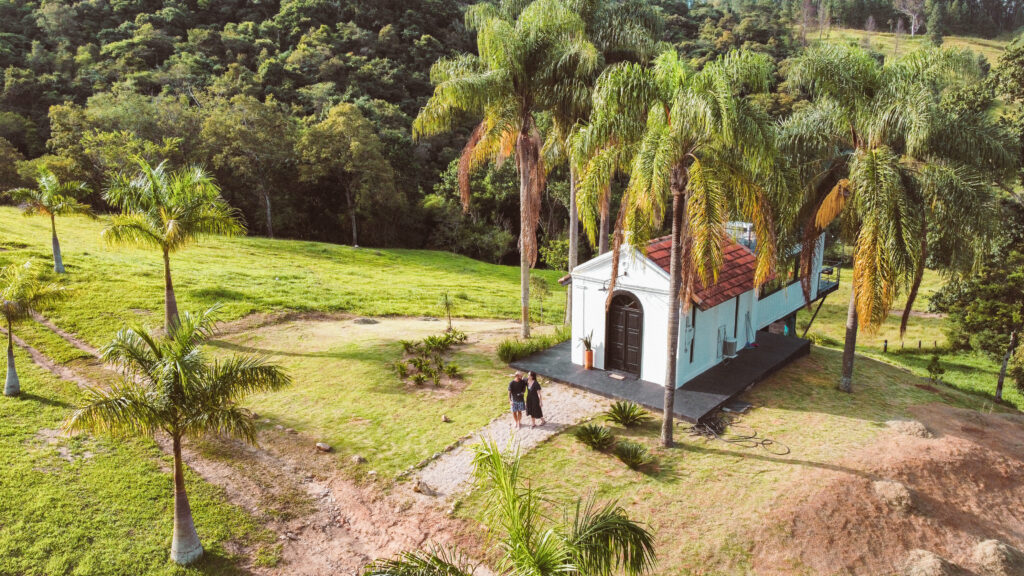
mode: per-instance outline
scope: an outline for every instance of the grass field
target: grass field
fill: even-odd
[[[76,438],[62,438],[58,431],[80,396],[76,385],[59,380],[31,362],[27,354],[18,349],[16,362],[22,379],[23,395],[15,399],[0,397],[0,569],[0,574],[40,575],[47,574],[103,574],[133,576],[139,574],[240,574],[233,557],[242,546],[257,555],[272,554],[276,538],[241,510],[225,502],[222,490],[188,474],[186,481],[198,531],[208,552],[201,563],[189,569],[176,568],[168,559],[172,527],[173,503],[170,461],[152,441]]]
[[[884,324],[874,334],[862,328],[858,333],[857,344],[859,353],[887,363],[903,367],[922,377],[928,376],[927,366],[933,353],[938,353],[946,372],[943,376],[944,381],[958,389],[989,397],[994,395],[999,369],[997,362],[986,356],[972,352],[949,352],[944,328],[946,319],[927,312],[929,299],[945,282],[938,272],[927,270],[904,338],[900,339],[899,330],[900,318],[906,301],[905,296],[894,303],[894,309]],[[841,349],[845,338],[845,326],[849,300],[849,289],[852,272],[848,267],[841,271],[841,282],[837,291],[826,298],[808,333],[819,345]],[[1024,409],[1024,397],[1008,379],[1004,386],[1004,400],[1019,409]],[[798,333],[802,335],[813,313],[813,309],[798,312]],[[884,351],[884,342],[888,340],[888,352]]]
[[[283,310],[316,311],[343,311],[364,315],[441,316],[438,300],[447,290],[455,301],[454,314],[463,317],[517,318],[519,314],[519,271],[517,267],[495,266],[452,254],[421,250],[379,250],[310,242],[243,237],[230,239],[210,237],[172,257],[171,265],[179,306],[183,310],[199,310],[223,302],[222,317],[227,321],[255,312]],[[125,323],[162,324],[163,272],[158,251],[107,247],[99,235],[106,222],[82,217],[60,218],[57,224],[68,274],[64,279],[74,297],[48,313],[57,324],[100,347]],[[0,264],[19,263],[34,257],[44,268],[50,265],[49,222],[44,218],[25,218],[12,207],[0,207],[0,218],[6,227],[0,241]],[[534,271],[549,282],[553,296],[544,305],[546,322],[560,322],[564,313],[564,291],[557,285],[558,271]]]
[[[862,46],[865,42],[872,48],[888,56],[904,54],[929,42],[927,35],[919,34],[912,38],[907,34],[900,36],[898,40],[895,34],[887,32],[879,32],[869,33],[862,29],[833,28],[819,34],[818,32],[808,33],[808,41],[847,42]],[[967,48],[984,55],[990,64],[995,65],[1006,46],[1013,39],[1011,35],[1003,37],[988,39],[976,37],[952,36],[945,36],[942,45]]]
[[[390,366],[402,356],[400,339],[419,339],[443,331],[444,323],[401,318],[380,320],[379,324],[359,325],[343,319],[304,320],[273,325],[227,337],[213,344],[221,350],[263,354],[285,366],[295,383],[285,390],[251,397],[245,402],[262,417],[330,443],[336,449],[338,464],[357,477],[373,469],[382,477],[391,477],[483,426],[508,409],[504,393],[509,369],[497,360],[494,349],[498,341],[515,333],[517,324],[501,320],[456,320],[456,327],[468,333],[468,343],[455,349],[452,359],[464,374],[463,383],[444,383],[436,388],[430,383],[417,387],[401,382]],[[352,464],[350,456],[357,454],[368,461],[363,465]],[[448,416],[450,422],[442,423],[442,415]]]
[[[553,496],[562,499],[593,493],[602,500],[618,500],[634,518],[648,522],[657,536],[658,565],[656,575],[725,575],[750,573],[750,554],[763,518],[775,500],[796,481],[820,469],[834,469],[843,458],[876,438],[887,420],[906,417],[909,406],[938,401],[958,406],[983,409],[992,406],[982,399],[943,387],[934,392],[915,386],[924,382],[905,371],[863,358],[858,363],[860,379],[853,395],[835,390],[839,364],[839,352],[815,348],[811,356],[783,369],[743,397],[757,406],[734,431],[740,433],[750,430],[788,446],[792,453],[785,455],[687,436],[681,423],[677,424],[677,448],[665,449],[660,446],[658,425],[653,422],[636,431],[613,426],[617,437],[637,441],[648,447],[658,460],[654,468],[646,472],[632,471],[612,455],[594,452],[567,433],[559,435],[524,456],[524,471],[532,485],[550,488]],[[458,512],[468,518],[482,519],[481,501],[470,495]]]

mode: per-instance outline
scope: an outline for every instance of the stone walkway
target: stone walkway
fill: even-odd
[[[474,446],[484,439],[493,441],[504,450],[518,447],[520,453],[525,453],[561,430],[606,409],[612,402],[600,396],[561,384],[552,382],[543,385],[543,399],[546,425],[530,428],[530,420],[524,413],[523,426],[519,431],[511,428],[512,418],[510,412],[502,415],[467,439],[454,449],[445,453],[422,469],[416,477],[424,491],[441,499],[449,499],[467,490],[472,482]]]

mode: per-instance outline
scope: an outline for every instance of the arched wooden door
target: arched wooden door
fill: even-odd
[[[607,319],[605,362],[605,370],[617,370],[639,375],[641,370],[643,323],[643,310],[638,300],[631,294],[624,293],[614,296],[609,309]]]

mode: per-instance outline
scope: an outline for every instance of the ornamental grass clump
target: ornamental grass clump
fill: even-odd
[[[396,375],[404,382],[410,382],[419,387],[429,381],[439,387],[442,383],[442,379],[446,377],[450,382],[462,379],[462,371],[457,364],[448,362],[445,355],[451,352],[454,346],[465,343],[467,339],[466,333],[456,330],[451,330],[439,335],[428,336],[420,341],[402,340],[400,342],[405,356],[393,364]]]
[[[615,443],[615,439],[610,429],[605,426],[598,424],[591,423],[582,425],[573,432],[574,436],[581,442],[593,449],[599,451],[605,451],[612,447]]]
[[[627,428],[638,427],[651,420],[649,412],[634,402],[622,401],[616,401],[605,413],[606,420],[620,425]]]
[[[630,468],[634,470],[639,470],[648,466],[654,463],[654,457],[646,447],[636,442],[630,441],[623,441],[616,444],[614,450],[615,455],[625,464]]]

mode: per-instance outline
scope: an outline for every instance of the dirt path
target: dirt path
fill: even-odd
[[[605,409],[611,402],[605,398],[557,383],[550,383],[543,387],[544,409],[547,422],[543,427],[530,428],[530,419],[524,416],[523,428],[516,430],[511,427],[511,414],[504,414],[471,436],[454,449],[443,454],[423,468],[415,477],[424,484],[425,493],[444,501],[458,495],[469,488],[472,475],[473,446],[484,440],[491,440],[504,449],[517,449],[523,454],[566,427],[570,426]]]
[[[393,556],[401,551],[440,545],[454,545],[474,556],[481,552],[478,532],[464,522],[448,516],[431,502],[405,488],[386,492],[371,484],[359,485],[339,473],[333,456],[315,450],[315,440],[275,427],[266,426],[259,432],[259,446],[249,446],[237,441],[222,439],[187,444],[184,456],[187,465],[205,480],[223,488],[229,501],[245,509],[279,535],[282,560],[276,568],[248,567],[255,574],[317,575],[330,573],[354,574],[372,560]],[[29,352],[34,362],[61,378],[84,387],[104,384],[93,379],[117,378],[117,372],[100,362],[95,348],[40,317],[40,322],[73,346],[92,355],[98,367],[92,379],[52,360],[16,336],[14,342]],[[165,453],[169,448],[165,439],[157,438]]]

